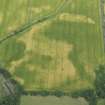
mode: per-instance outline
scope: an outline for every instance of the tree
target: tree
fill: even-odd
[[[0,94],[0,105],[20,105],[20,100],[21,94],[23,90],[21,86],[15,81],[11,79],[11,75],[5,70],[4,69],[0,69],[0,77],[2,81],[0,81],[0,87],[1,85]]]
[[[105,65],[99,65],[99,67],[97,68],[95,72],[96,74],[95,84],[96,94],[98,98],[105,98]]]
[[[77,97],[82,97],[86,99],[86,100],[89,104],[90,105],[96,105],[97,103],[96,94],[95,96],[95,91],[92,89],[85,89],[87,90],[82,90],[72,93],[72,97],[79,98]]]

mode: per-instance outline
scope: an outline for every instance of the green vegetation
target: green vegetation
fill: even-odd
[[[0,49],[3,49],[1,50],[0,51],[0,65],[1,67],[6,66],[8,64],[9,66],[9,62],[11,62],[13,60],[17,60],[21,58],[22,56],[23,58],[25,46],[24,43],[20,42],[16,42],[16,40],[12,40],[10,41],[6,41],[8,42],[0,46]]]
[[[104,79],[105,73],[105,65],[100,65],[98,69],[97,67],[96,73],[96,77],[95,84],[97,97],[101,98],[105,98],[105,77]]]
[[[99,81],[98,77],[102,80],[99,76],[101,72],[99,73],[95,70],[96,66],[104,63],[104,59],[105,55],[104,53],[103,38],[101,26],[100,21],[99,0],[73,0],[67,4],[59,14],[53,18],[45,21],[32,27],[24,33],[20,33],[16,36],[11,38],[0,45],[0,66],[7,69],[13,77],[12,78],[20,83],[23,87],[26,92],[40,92],[44,95],[55,92],[59,96],[72,93],[77,96],[85,97],[86,100],[90,102],[90,105],[96,105],[96,97],[95,93],[97,93],[99,97],[103,98],[103,84],[100,88],[100,85],[105,81]],[[33,19],[38,19],[48,15],[57,7],[61,4],[61,0],[29,0],[17,0],[19,1],[13,0],[9,1],[5,0],[0,0],[0,38],[6,37],[7,33],[12,31],[16,29],[17,32],[21,25],[28,23],[30,24]],[[95,79],[95,73],[96,71],[96,82]]]
[[[95,86],[94,90],[89,90],[91,89],[87,90],[83,90],[75,92],[72,93],[72,97],[76,97],[74,98],[80,97],[84,97],[89,103],[89,105],[97,105],[104,104],[104,101],[102,100],[105,100],[105,77],[104,79],[105,73],[105,65],[99,65],[99,67],[97,67],[95,71],[96,77],[94,82],[94,86]]]
[[[36,96],[23,96],[21,99],[21,105],[31,105],[29,104],[33,105],[37,104],[38,105],[50,105],[48,104],[53,105],[70,105],[68,104],[73,105],[88,105],[88,104],[83,98],[73,99],[75,98],[65,97],[58,98],[54,96],[43,97],[39,96],[35,97]]]
[[[0,105],[20,105],[20,100],[21,94],[23,90],[21,86],[15,81],[13,80],[11,76],[6,70],[2,69],[0,69]]]

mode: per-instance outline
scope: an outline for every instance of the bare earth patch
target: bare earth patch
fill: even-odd
[[[0,25],[2,23],[3,19],[3,17],[1,13],[0,15]]]
[[[80,22],[84,23],[95,24],[95,21],[91,18],[87,16],[75,14],[66,13],[61,13],[63,14],[59,15],[58,19],[59,17],[59,20],[63,21],[72,22],[82,23]]]
[[[31,11],[37,14],[38,13],[40,13],[44,11],[48,11],[52,9],[50,5],[46,5],[46,6],[37,7],[33,7],[32,6]]]

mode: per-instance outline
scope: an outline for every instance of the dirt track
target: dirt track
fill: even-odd
[[[101,7],[100,12],[102,23],[102,28],[103,34],[104,46],[104,52],[105,50],[105,15],[104,11],[105,13],[104,8],[105,0],[100,0],[100,9]]]

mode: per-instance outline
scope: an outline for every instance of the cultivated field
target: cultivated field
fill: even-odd
[[[13,76],[13,78],[19,82],[23,86],[25,90],[30,91],[44,91],[42,90],[52,91],[59,90],[65,92],[69,92],[82,89],[94,88],[93,82],[95,77],[94,72],[97,65],[104,62],[104,54],[103,37],[100,23],[99,4],[99,0],[73,0],[69,3],[68,3],[58,15],[39,24],[35,25],[25,32],[24,33],[20,33],[16,36],[9,39],[0,45],[0,66],[7,69]],[[36,19],[36,20],[50,14],[54,10],[64,1],[62,0],[29,0],[14,0],[0,0],[0,37],[1,39],[7,35],[10,32],[16,29],[22,25],[27,23],[27,24],[31,22],[31,20]]]

